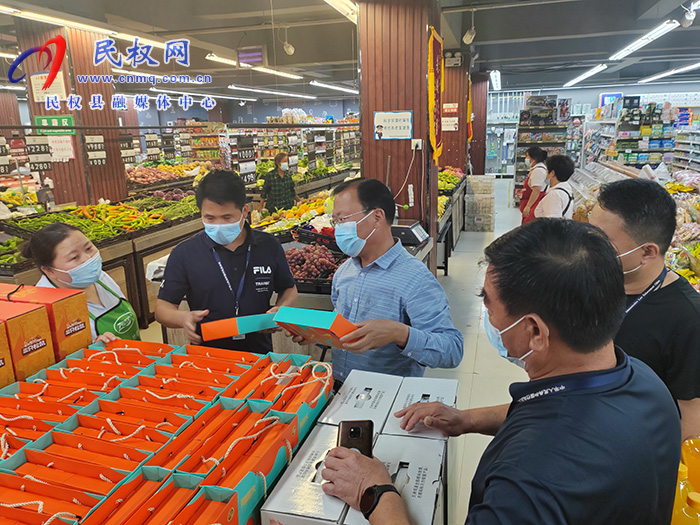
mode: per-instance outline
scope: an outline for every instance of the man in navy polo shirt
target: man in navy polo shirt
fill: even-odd
[[[249,210],[246,200],[245,185],[238,175],[224,170],[215,170],[208,174],[198,186],[196,196],[197,204],[200,209],[205,230],[178,245],[170,255],[157,301],[156,318],[163,325],[170,328],[183,328],[190,343],[202,345],[200,323],[235,317],[266,313],[271,310],[269,302],[274,291],[279,295],[274,311],[282,306],[291,306],[297,298],[295,282],[280,243],[271,235],[251,229],[246,220]],[[254,333],[238,338],[223,339],[202,343],[212,347],[265,353],[272,350],[271,335],[266,333]],[[186,297],[191,311],[178,311],[178,305]]]
[[[452,436],[473,432],[495,435],[482,457],[473,481],[467,524],[669,524],[671,518],[680,453],[680,421],[672,397],[660,379],[647,365],[616,348],[612,342],[623,317],[625,302],[622,268],[615,250],[601,230],[587,224],[556,219],[538,219],[499,238],[485,250],[488,267],[482,295],[487,311],[485,326],[489,339],[500,355],[524,367],[531,381],[510,385],[511,405],[461,411],[439,403],[417,403],[395,414],[407,431],[421,424]],[[371,524],[409,524],[409,518],[401,496],[391,488],[391,479],[382,462],[339,447],[331,451],[325,461],[324,490],[363,510]]]

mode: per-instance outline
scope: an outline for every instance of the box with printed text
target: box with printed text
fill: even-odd
[[[12,303],[0,301],[0,321],[4,322],[16,379],[21,381],[43,369],[55,363],[52,337],[46,307],[29,304]]]

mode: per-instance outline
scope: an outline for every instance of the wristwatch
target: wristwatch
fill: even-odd
[[[382,495],[388,492],[392,492],[401,495],[394,485],[388,484],[386,485],[375,485],[366,489],[363,494],[360,501],[360,509],[366,519],[369,520],[370,516],[377,506]]]

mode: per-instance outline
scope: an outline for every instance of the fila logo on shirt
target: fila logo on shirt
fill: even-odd
[[[253,273],[254,275],[261,274],[270,274],[272,273],[271,268],[270,266],[264,267],[266,266],[256,266],[254,267],[253,268]]]

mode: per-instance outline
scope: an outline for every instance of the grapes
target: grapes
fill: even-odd
[[[335,262],[335,258],[328,248],[324,246],[308,245],[301,249],[293,248],[286,252],[286,257],[294,278],[304,278],[308,279],[323,278],[331,279],[337,269]]]

